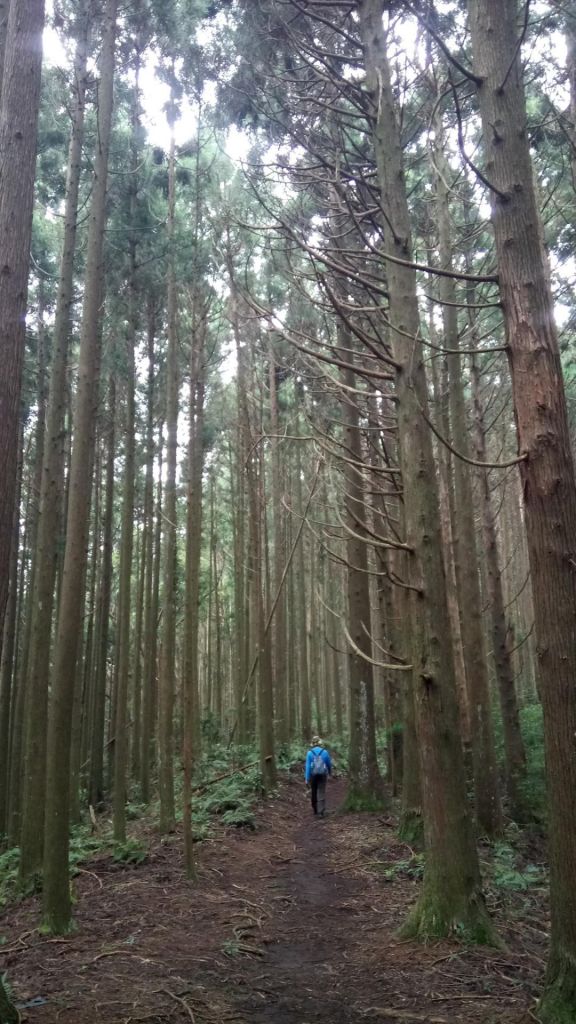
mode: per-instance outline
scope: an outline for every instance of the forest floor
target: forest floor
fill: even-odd
[[[395,932],[415,898],[419,882],[405,869],[413,852],[395,838],[392,820],[378,814],[342,815],[336,812],[346,792],[343,780],[328,785],[329,817],[313,819],[301,780],[290,779],[282,784],[278,796],[258,806],[256,831],[222,828],[198,847],[199,877],[194,887],[183,876],[181,838],[147,834],[148,856],[140,865],[122,865],[101,854],[91,860],[74,880],[76,933],[62,940],[39,935],[37,899],[31,898],[5,909],[0,924],[0,971],[7,971],[23,1022],[34,1024],[217,1024],[295,1024],[376,1022],[389,1024],[531,1024],[546,951],[545,920],[521,894],[503,902],[494,890],[488,899],[505,945],[504,950],[489,950],[444,942],[422,946],[397,941]]]

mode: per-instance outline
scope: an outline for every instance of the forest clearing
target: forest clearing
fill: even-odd
[[[576,1024],[576,7],[566,0],[0,0],[0,1022],[267,1021],[366,1020],[503,1024]]]

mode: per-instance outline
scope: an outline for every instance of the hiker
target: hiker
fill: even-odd
[[[305,769],[305,776],[306,786],[311,790],[311,801],[314,814],[323,817],[325,813],[326,793],[326,785],[328,776],[332,774],[332,765],[329,753],[325,748],[323,740],[314,735],[310,748],[307,753]]]

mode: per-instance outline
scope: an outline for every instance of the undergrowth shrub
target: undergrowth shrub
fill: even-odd
[[[547,807],[545,777],[544,737],[542,708],[540,704],[533,704],[520,709],[520,721],[526,750],[527,766],[526,778],[522,787],[522,795],[526,804],[534,816],[541,821],[545,821],[547,817]]]
[[[526,753],[526,776],[521,788],[521,795],[523,804],[529,817],[539,822],[546,822],[546,802],[543,722],[541,704],[535,703],[519,709],[520,722]],[[496,752],[502,775],[504,774],[504,764],[505,760],[502,721],[499,708],[495,708],[493,721]]]
[[[193,837],[197,842],[209,837],[215,821],[230,827],[256,829],[255,807],[262,795],[262,781],[257,750],[252,746],[236,746],[229,748],[224,742],[218,743],[213,721],[206,720],[203,727],[205,741],[203,757],[195,767],[192,802],[193,818]],[[72,827],[70,839],[70,864],[72,877],[78,873],[82,864],[93,859],[96,854],[108,854],[115,862],[134,865],[145,862],[149,851],[139,836],[131,836],[123,843],[116,843],[112,836],[110,820],[104,815],[99,818],[96,832],[91,821]],[[0,854],[0,907],[41,889],[40,875],[22,892],[18,883],[19,848],[13,847]],[[125,808],[128,821],[141,821],[144,828],[157,822],[159,808],[157,801],[148,806],[139,802],[135,787]],[[286,771],[297,765],[303,766],[306,749],[302,744],[292,743],[281,750],[278,760],[279,770]],[[177,771],[175,777],[176,804],[181,808],[182,773]]]
[[[519,855],[508,843],[500,842],[494,844],[492,868],[490,874],[492,884],[499,889],[517,891],[526,891],[531,887],[543,884],[546,880],[544,871],[537,865],[531,863],[521,866]]]
[[[14,847],[9,849],[0,855],[0,908],[15,899],[18,894],[18,868],[20,853],[19,847]]]
[[[147,858],[148,852],[145,846],[135,838],[128,837],[124,842],[115,842],[113,846],[112,855],[113,859],[117,862],[129,864],[142,864]]]
[[[88,860],[98,852],[108,845],[109,839],[108,833],[98,835],[94,834],[90,826],[86,825],[77,825],[72,830],[70,840],[69,858],[72,874],[76,873],[75,870],[79,865]]]
[[[299,765],[303,767],[307,749],[302,743],[293,740],[289,743],[283,744],[279,747],[277,755],[277,766],[282,771],[289,771],[298,769]]]
[[[397,878],[402,877],[419,880],[423,877],[424,863],[424,857],[423,853],[416,853],[408,858],[396,861],[392,865],[384,863],[375,865],[382,874],[383,878],[388,881],[395,881]]]
[[[5,973],[0,976],[0,1021],[4,1024],[19,1024],[21,1019],[18,1011],[12,1001],[12,994],[11,987],[8,982]]]
[[[211,817],[218,818],[226,825],[251,829],[255,827],[254,805],[262,790],[262,783],[259,765],[251,762],[256,761],[254,749],[246,751],[242,763],[238,763],[238,751],[229,751],[224,748],[213,747],[199,768],[197,785],[200,791],[193,798],[193,820],[195,828],[205,829]],[[220,775],[225,776],[212,783],[211,779]]]

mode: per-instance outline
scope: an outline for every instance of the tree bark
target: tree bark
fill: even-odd
[[[576,831],[567,824],[576,820],[576,760],[573,749],[576,732],[576,645],[573,640],[576,609],[576,484],[548,266],[542,238],[542,226],[535,193],[526,123],[526,105],[517,18],[517,0],[468,0],[474,71],[479,78],[478,95],[483,128],[486,175],[491,184],[492,216],[520,454],[523,458],[520,470],[533,592],[547,769],[551,880],[551,946],[539,1015],[546,1024],[563,1024],[575,1019],[576,1010]]]
[[[68,867],[69,837],[68,831],[69,809],[70,742],[79,632],[81,628],[82,592],[88,531],[94,428],[98,394],[103,286],[103,246],[106,217],[107,176],[112,117],[117,0],[107,0],[104,18],[100,70],[97,146],[86,258],[86,281],[82,317],[78,377],[73,419],[74,437],[71,457],[66,539],[58,624],[56,636],[52,690],[52,705],[48,739],[43,908],[45,928],[50,932],[63,933],[69,929],[71,912]]]
[[[298,639],[298,658],[297,667],[300,714],[300,737],[307,746],[311,742],[312,734],[312,713],[310,691],[309,662],[308,651],[308,638],[306,624],[307,591],[306,584],[304,538],[302,538],[297,551],[296,593],[295,598],[296,624]],[[302,516],[304,509],[302,493],[302,470],[301,443],[297,442],[296,449],[295,484],[294,491],[297,514]]]
[[[191,809],[193,764],[201,755],[201,718],[199,694],[199,634],[200,564],[202,541],[202,485],[204,456],[205,341],[207,309],[202,309],[202,298],[198,288],[194,290],[192,317],[193,321],[190,346],[190,382],[187,511],[186,568],[186,610],[185,669],[183,687],[184,720],[183,751],[184,782],[183,791],[184,854],[187,877],[195,877]]]
[[[487,660],[482,611],[482,601],[470,465],[456,456],[453,461],[454,495],[453,537],[457,588],[459,596],[460,624],[464,656],[470,723],[476,817],[480,832],[493,838],[502,832],[502,821],[498,777],[494,744]],[[470,458],[469,426],[464,394],[462,358],[459,351],[458,298],[453,277],[442,276],[439,284],[444,330],[444,344],[450,351],[447,356],[451,437],[465,458]],[[450,169],[443,147],[445,140],[441,119],[438,112],[435,118],[434,171],[440,264],[443,269],[451,271],[453,247],[449,192]]]
[[[25,320],[32,221],[42,54],[42,33],[44,22],[44,0],[12,0],[7,24],[0,108],[0,271],[2,282],[0,293],[0,350],[2,354],[2,373],[0,377],[0,545],[0,632],[3,627],[8,592],[10,556],[12,542],[14,503],[16,494],[22,365],[25,342]]]
[[[119,606],[118,638],[119,646],[118,680],[114,752],[113,812],[114,834],[116,842],[124,842],[126,837],[126,797],[129,742],[128,729],[128,707],[130,674],[132,665],[131,638],[132,585],[132,567],[134,532],[135,475],[136,439],[136,402],[135,398],[136,380],[135,353],[138,319],[138,303],[136,258],[137,254],[136,223],[136,199],[138,187],[139,143],[140,126],[138,113],[140,100],[139,79],[139,65],[137,62],[132,110],[131,156],[130,160],[129,231],[128,245],[129,251],[127,328],[125,342],[125,371],[124,482],[120,547]],[[137,649],[133,656],[140,657]]]
[[[146,804],[150,801],[150,773],[152,754],[154,694],[156,679],[156,625],[152,617],[152,607],[154,568],[154,511],[153,507],[154,469],[154,378],[155,374],[154,357],[156,325],[156,312],[153,299],[148,301],[147,314],[147,354],[148,364],[146,398],[146,460],[143,507],[143,542],[145,550],[144,617],[143,683],[141,748],[140,761],[140,789],[142,802]]]
[[[280,586],[286,555],[286,549],[284,541],[284,512],[282,502],[282,470],[279,403],[278,398],[277,368],[273,342],[269,339],[268,348],[270,413],[271,453],[273,539],[274,543],[273,566],[273,589],[276,594]],[[278,740],[281,745],[288,743],[289,733],[287,679],[286,622],[286,598],[282,592],[276,609],[273,630],[273,665],[275,696],[275,715]]]
[[[9,596],[3,631],[0,664],[0,837],[9,835],[9,815],[10,777],[16,766],[11,756],[16,706],[15,674],[15,648],[18,600],[18,562],[20,535],[20,507],[22,472],[22,425],[20,431],[20,456],[17,469],[18,474],[9,575]],[[18,772],[20,767],[20,757],[18,756]]]
[[[446,446],[440,443],[438,450],[438,485],[441,531],[446,582],[448,611],[451,631],[456,690],[457,694],[462,741],[466,760],[470,745],[470,714],[463,649],[453,540],[454,500],[452,464],[451,454]],[[449,399],[447,379],[447,368],[444,361],[441,372],[438,373],[436,362],[432,361],[433,390],[438,410],[438,421],[443,436],[450,437]],[[431,338],[435,341],[434,320],[431,312],[429,323]]]
[[[101,562],[97,606],[97,621],[95,633],[94,672],[90,717],[92,725],[89,742],[89,760],[88,803],[95,808],[100,808],[104,800],[104,757],[105,711],[108,660],[108,646],[112,581],[113,521],[115,486],[116,398],[115,378],[112,373],[110,377],[107,410],[108,428],[105,435],[106,451],[105,486],[105,508],[103,517]]]
[[[524,822],[527,816],[526,802],[522,789],[526,773],[526,757],[520,723],[513,666],[508,643],[508,632],[500,567],[495,518],[492,508],[490,481],[487,470],[479,470],[482,506],[482,522],[486,563],[487,596],[490,604],[491,631],[496,677],[502,721],[504,742],[506,786],[510,814],[515,821]],[[480,394],[479,370],[474,360],[471,374],[476,433],[475,458],[480,462],[488,462],[483,413]]]
[[[43,851],[43,830],[38,828],[45,802],[49,667],[56,576],[61,536],[64,465],[64,421],[67,402],[67,371],[71,313],[74,294],[73,281],[85,108],[88,20],[82,13],[79,18],[74,70],[72,125],[69,143],[64,218],[64,234],[57,293],[44,450],[39,497],[39,517],[35,574],[31,605],[30,660],[26,679],[27,699],[25,751],[20,876],[23,881],[41,867]]]
[[[178,366],[177,301],[174,242],[175,232],[175,144],[172,119],[174,99],[172,94],[169,117],[171,130],[168,177],[169,198],[168,237],[170,248],[167,284],[168,343],[166,379],[166,421],[167,435],[166,476],[163,519],[163,581],[162,596],[163,622],[159,669],[159,762],[160,828],[162,832],[172,832],[175,826],[175,807],[173,765],[173,728],[176,656],[175,642],[177,592],[176,587],[176,517],[177,513],[176,494],[178,403],[179,379]]]
[[[345,518],[349,532],[346,536],[347,586],[347,616],[349,633],[354,645],[348,645],[349,689],[349,722],[350,726],[349,765],[350,781],[346,805],[351,810],[375,810],[383,807],[383,788],[377,761],[374,701],[374,683],[370,589],[368,570],[368,545],[370,541],[365,522],[367,511],[364,498],[363,451],[359,409],[353,392],[355,377],[353,370],[345,370],[344,382],[348,389],[341,398],[344,442],[346,457],[343,469]],[[353,361],[354,338],[342,322],[337,326],[339,347],[344,351],[348,362]],[[335,223],[334,237],[342,238],[342,226]]]
[[[459,733],[454,672],[443,561],[436,476],[430,432],[422,414],[427,415],[427,388],[422,348],[415,272],[411,265],[411,231],[402,160],[402,151],[383,24],[383,0],[362,0],[359,4],[360,27],[369,92],[373,103],[374,131],[373,136],[382,201],[385,205],[385,243],[390,253],[409,264],[387,263],[392,352],[397,365],[396,386],[400,456],[404,492],[409,571],[412,600],[412,647],[418,740],[420,750],[426,857],[422,894],[405,928],[407,935],[427,937],[458,933],[477,941],[489,941],[493,935],[482,896],[477,855],[467,805],[463,758]]]

